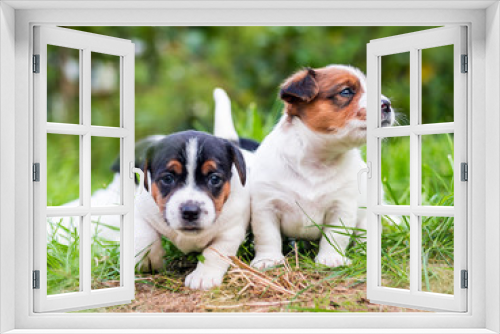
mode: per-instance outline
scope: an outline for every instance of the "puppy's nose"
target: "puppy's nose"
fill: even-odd
[[[197,205],[192,203],[188,203],[183,205],[182,205],[180,209],[182,218],[188,222],[192,222],[198,219],[201,212],[201,208]]]
[[[391,103],[390,101],[386,99],[382,99],[381,102],[381,111],[386,113],[391,111]]]

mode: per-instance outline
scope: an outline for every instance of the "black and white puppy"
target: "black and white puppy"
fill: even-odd
[[[149,191],[136,198],[135,211],[135,237],[136,259],[143,271],[162,269],[165,252],[161,244],[161,235],[167,236],[183,253],[202,252],[205,261],[198,263],[196,270],[186,277],[185,286],[196,289],[207,289],[220,284],[228,266],[212,248],[225,255],[235,255],[244,238],[249,223],[250,211],[249,193],[245,186],[247,173],[244,158],[239,148],[227,140],[198,131],[185,131],[166,136],[156,136],[151,138],[141,167],[145,173],[144,187]]]

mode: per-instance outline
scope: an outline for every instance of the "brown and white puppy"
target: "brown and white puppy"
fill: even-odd
[[[348,263],[348,259],[336,251],[332,244],[337,246],[343,254],[350,237],[336,233],[335,226],[364,227],[364,212],[359,211],[363,201],[358,192],[357,172],[366,166],[357,148],[366,142],[366,93],[365,76],[357,68],[341,65],[332,65],[324,68],[301,70],[290,77],[281,86],[280,97],[285,103],[284,114],[273,130],[264,140],[256,152],[249,177],[252,213],[251,224],[255,240],[256,255],[251,264],[258,268],[273,266],[283,260],[281,235],[295,238],[320,241],[316,263],[334,267]],[[381,124],[386,127],[394,122],[394,113],[387,98],[382,97]]]
[[[202,252],[205,261],[198,263],[195,271],[188,275],[185,281],[186,286],[195,289],[207,289],[220,284],[228,266],[213,249],[227,256],[235,255],[246,234],[250,216],[249,191],[244,187],[246,180],[246,168],[244,159],[239,149],[229,141],[205,133],[194,131],[185,131],[166,136],[157,136],[150,138],[142,168],[145,174],[144,186],[149,191],[135,199],[135,238],[136,258],[142,270],[159,270],[163,268],[165,252],[161,243],[161,235],[167,236],[183,253]]]

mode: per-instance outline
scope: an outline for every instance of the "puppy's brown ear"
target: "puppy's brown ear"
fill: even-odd
[[[316,73],[312,68],[307,68],[303,70],[296,73],[289,78],[282,84],[280,92],[280,98],[286,102],[290,104],[298,103],[303,102],[307,103],[313,100],[317,95],[319,91],[319,87],[316,78]]]
[[[232,160],[238,172],[241,183],[244,185],[246,184],[246,166],[244,158],[239,148],[238,148],[233,144],[229,142],[227,142],[229,153]]]

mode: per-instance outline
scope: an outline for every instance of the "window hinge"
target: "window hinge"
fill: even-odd
[[[468,287],[468,271],[466,270],[461,270],[461,288],[463,289],[467,289]]]
[[[468,73],[468,56],[464,54],[462,55],[461,56],[461,73]]]
[[[33,166],[33,171],[32,169],[33,177],[33,181],[38,182],[40,181],[40,164],[38,163],[34,163]]]
[[[36,54],[34,54],[33,57],[33,73],[40,73],[40,55]]]
[[[32,275],[33,283],[32,285],[33,289],[40,289],[40,271],[38,270],[34,270]]]
[[[461,163],[461,181],[468,181],[468,164],[466,163]]]

